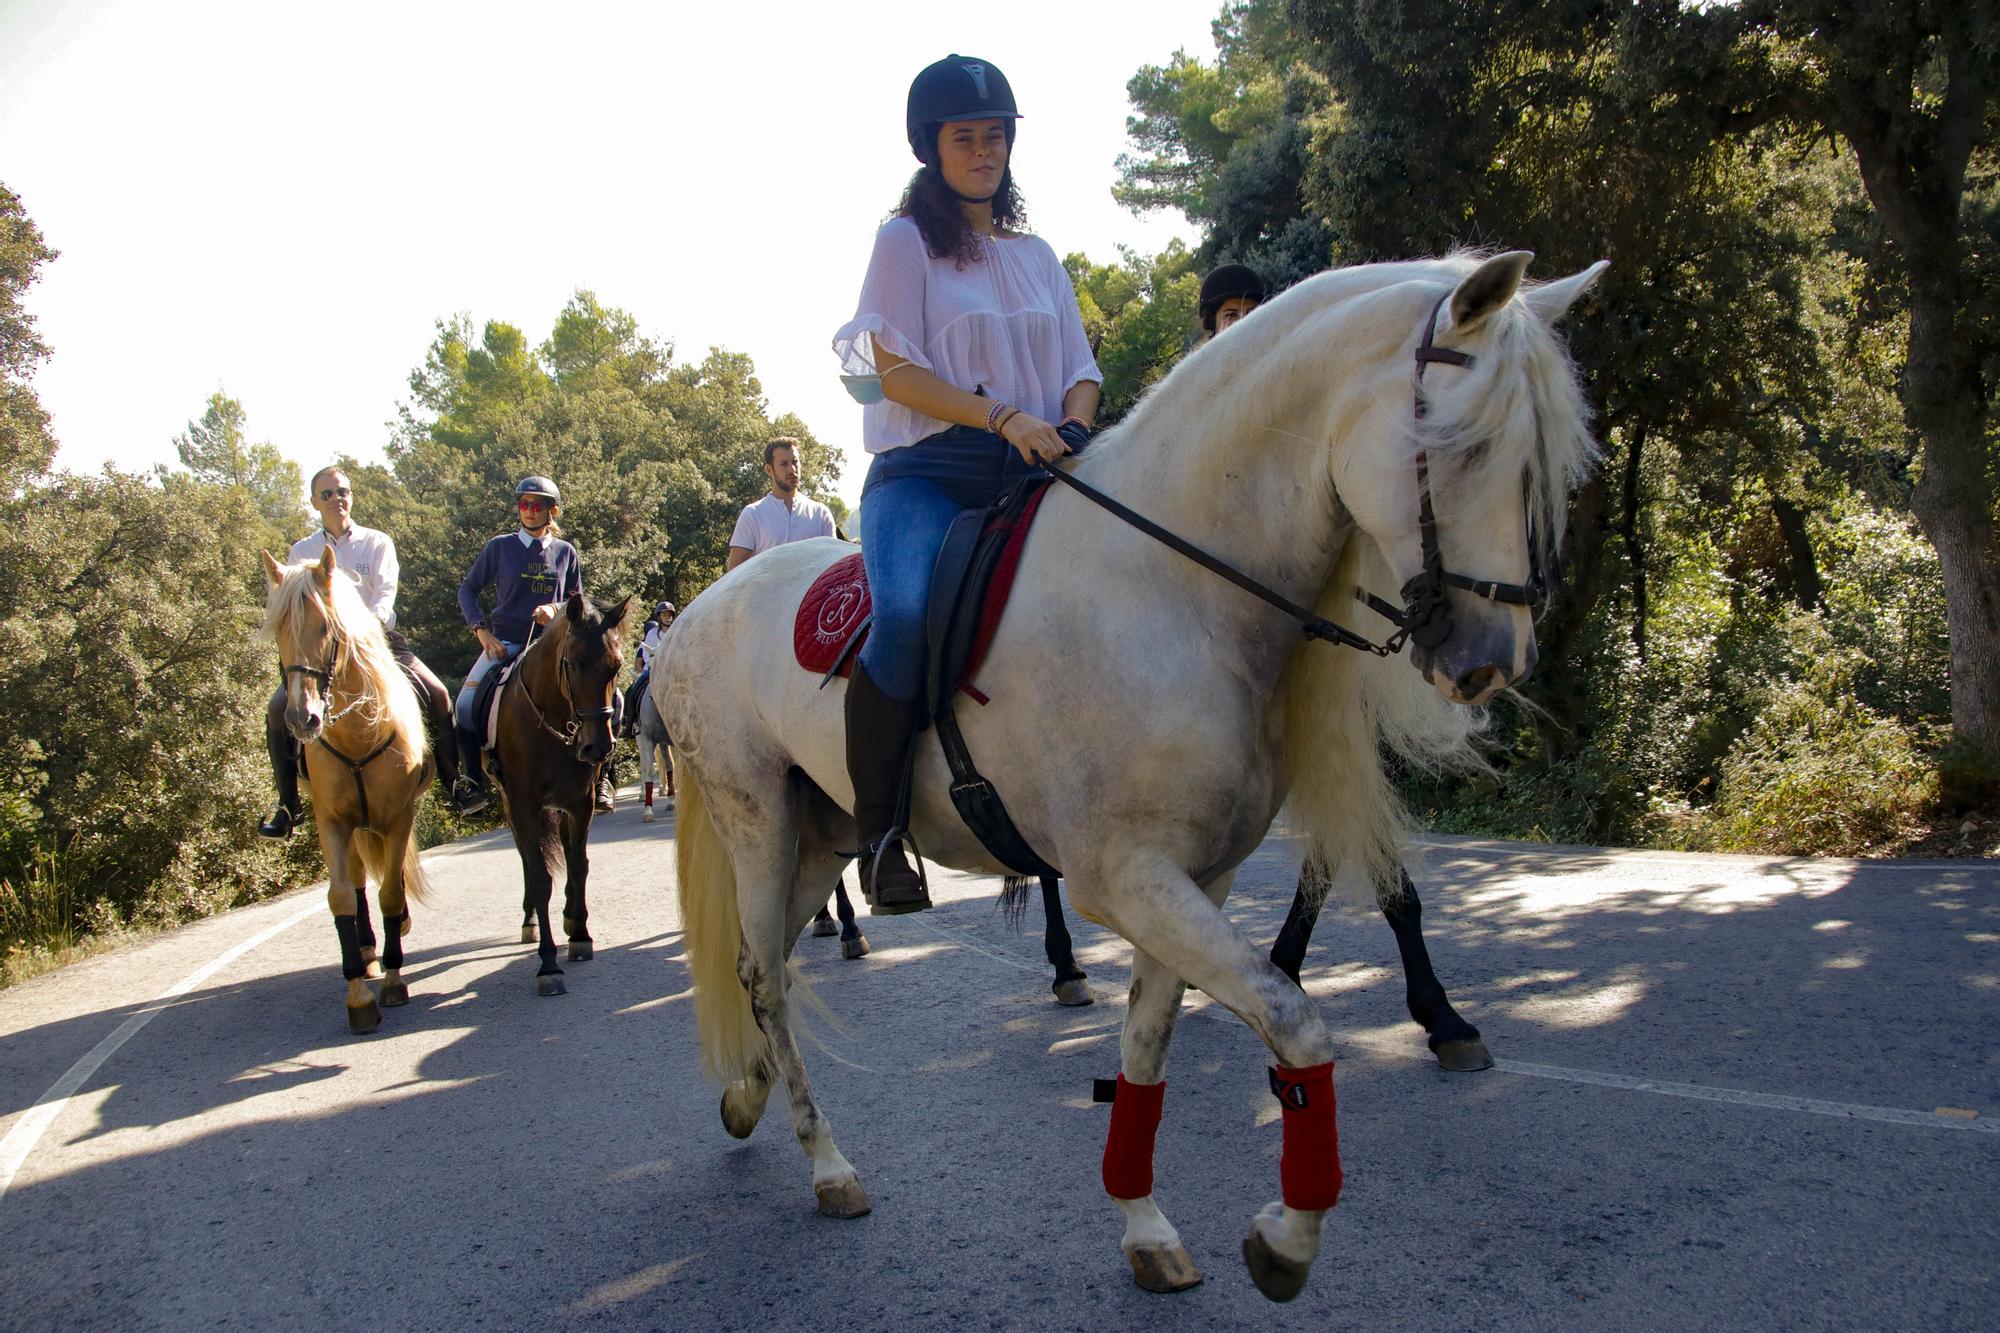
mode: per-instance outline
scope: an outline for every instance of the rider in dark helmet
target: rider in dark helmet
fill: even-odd
[[[636,736],[642,702],[649,683],[651,666],[662,636],[678,613],[672,601],[660,600],[655,606],[653,615],[646,621],[637,655],[637,668],[633,684],[625,697],[621,733],[628,739]]]
[[[476,686],[496,665],[520,652],[528,643],[533,626],[550,624],[569,596],[583,592],[580,557],[575,547],[560,537],[561,494],[554,480],[538,475],[525,478],[514,487],[520,528],[489,540],[473,564],[458,589],[460,607],[482,650],[468,672],[458,694],[456,708],[462,764],[455,796],[461,813],[476,814],[488,804],[482,760],[483,728],[471,714]],[[609,772],[600,771],[597,798],[599,809],[611,808]],[[490,587],[497,597],[491,613],[481,611],[479,596]]]
[[[1204,278],[1199,295],[1199,316],[1203,332],[1212,337],[1263,302],[1267,296],[1266,285],[1254,269],[1239,263],[1229,263],[1217,267]]]
[[[954,54],[921,70],[911,85],[906,110],[907,139],[922,168],[912,177],[895,216],[878,231],[855,316],[833,338],[849,390],[865,407],[863,444],[874,457],[863,490],[861,545],[874,607],[872,627],[846,694],[847,761],[854,787],[863,887],[879,915],[919,910],[930,905],[901,847],[895,812],[901,775],[923,713],[924,623],[930,573],[946,530],[961,511],[990,504],[1009,487],[1087,441],[1102,378],[1084,333],[1073,287],[1053,248],[1018,229],[1022,212],[1010,165],[1018,111],[1008,80],[988,62]]]

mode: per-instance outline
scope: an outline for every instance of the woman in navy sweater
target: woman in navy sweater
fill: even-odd
[[[454,798],[461,813],[476,814],[488,804],[481,753],[484,743],[483,728],[471,712],[476,686],[494,667],[524,649],[535,625],[549,623],[570,595],[582,592],[580,560],[576,547],[559,536],[560,491],[547,477],[529,476],[515,487],[520,526],[517,531],[497,536],[486,544],[462,581],[458,593],[460,608],[482,651],[466,675],[455,704],[463,760]],[[497,597],[491,612],[482,611],[479,597],[490,587]],[[602,788],[608,784],[608,774],[600,777],[599,806],[608,809]]]

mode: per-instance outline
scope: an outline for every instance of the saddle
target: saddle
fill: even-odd
[[[1028,532],[1050,483],[1048,478],[1034,478],[1018,484],[987,510],[969,510],[952,523],[934,564],[927,607],[927,646],[924,705],[952,773],[951,799],[964,822],[997,859],[1020,875],[1059,876],[1020,836],[992,784],[977,771],[954,715],[955,699],[961,692],[982,706],[990,699],[973,684],[1005,608]],[[795,656],[804,669],[824,673],[822,683],[849,674],[873,615],[860,554],[835,563],[816,580],[802,600],[794,624]]]
[[[486,674],[475,688],[471,712],[484,750],[493,751],[497,746],[498,703],[501,690],[518,664],[521,655],[517,653],[502,660],[500,665]]]

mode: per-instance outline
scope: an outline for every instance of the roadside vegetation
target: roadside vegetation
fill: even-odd
[[[2000,331],[1989,305],[2000,284],[2000,18],[1972,6],[1907,7],[1869,24],[1805,2],[1596,8],[1251,0],[1221,9],[1214,53],[1183,54],[1131,77],[1130,152],[1109,184],[1132,210],[1178,210],[1202,229],[1198,246],[1066,261],[1106,379],[1105,419],[1118,418],[1190,348],[1200,273],[1223,260],[1249,261],[1278,289],[1324,267],[1484,245],[1535,249],[1544,275],[1608,257],[1614,266],[1570,330],[1604,445],[1603,468],[1574,499],[1568,543],[1540,621],[1541,665],[1518,699],[1493,708],[1488,774],[1404,780],[1412,808],[1438,831],[1587,843],[1807,855],[1995,855],[2000,840],[2000,433],[1993,409]],[[269,799],[259,712],[275,675],[259,623],[258,549],[281,551],[308,527],[299,469],[250,433],[247,405],[214,393],[175,441],[181,465],[148,475],[64,473],[31,379],[48,355],[22,297],[56,255],[18,198],[0,185],[0,862],[0,967],[9,981],[78,951],[282,891],[320,876],[315,838],[262,843],[253,826]],[[717,348],[688,361],[591,292],[577,291],[539,342],[506,320],[443,317],[376,464],[351,461],[359,521],[391,533],[403,554],[402,625],[449,684],[469,657],[455,583],[484,539],[512,524],[511,481],[530,472],[559,475],[592,590],[686,602],[716,577],[736,511],[762,491],[758,449],[775,433],[801,437],[810,487],[837,510],[840,461],[797,417],[772,414],[748,357]],[[427,841],[468,831],[434,807]]]

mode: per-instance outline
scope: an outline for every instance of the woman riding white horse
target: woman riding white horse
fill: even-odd
[[[862,441],[874,458],[861,494],[861,548],[873,598],[873,621],[847,696],[847,762],[857,796],[862,886],[878,915],[929,907],[919,876],[903,855],[895,825],[898,789],[913,738],[923,720],[920,695],[930,574],[950,523],[968,508],[984,508],[1010,487],[1088,438],[1102,377],[1092,357],[1069,278],[1047,241],[1013,230],[1022,215],[1010,162],[1019,112],[1007,78],[992,64],[956,54],[922,69],[908,91],[907,138],[922,167],[911,179],[895,217],[879,230],[855,316],[834,337],[852,383],[870,386]]]
[[[1529,672],[1536,652],[1526,585],[1561,537],[1567,493],[1593,457],[1579,389],[1552,325],[1603,267],[1522,292],[1526,253],[1356,267],[1300,282],[1185,360],[1078,463],[1073,474],[1262,585],[1258,596],[1059,486],[1043,506],[978,682],[990,704],[963,713],[964,738],[1030,846],[1064,874],[1074,905],[1134,944],[1131,993],[1102,1178],[1127,1219],[1123,1248],[1141,1284],[1171,1290],[1199,1278],[1154,1195],[1152,1158],[1169,1039],[1186,985],[1195,985],[1243,1019],[1271,1048],[1282,1129],[1281,1198],[1256,1215],[1244,1250],[1254,1279],[1275,1300],[1300,1290],[1341,1185],[1332,1077],[1333,1039],[1314,1002],[1233,927],[1220,909],[1237,866],[1265,835],[1281,806],[1329,860],[1348,860],[1370,877],[1395,873],[1399,833],[1375,741],[1421,750],[1420,724],[1391,715],[1399,695],[1355,688],[1364,655],[1301,637],[1338,633],[1303,607],[1356,619],[1357,570],[1380,564],[1371,586],[1403,588],[1399,639],[1431,688],[1457,704],[1479,705]],[[789,1020],[787,953],[856,846],[844,731],[818,679],[792,661],[788,607],[845,548],[811,541],[776,550],[707,592],[682,615],[655,671],[654,692],[680,749],[679,886],[706,1063],[725,1081],[724,1126],[747,1136],[781,1075],[823,1212],[848,1217],[868,1210],[867,1195],[815,1101]],[[992,874],[1003,868],[957,817],[941,751],[925,744],[916,751],[910,822],[932,860]]]

